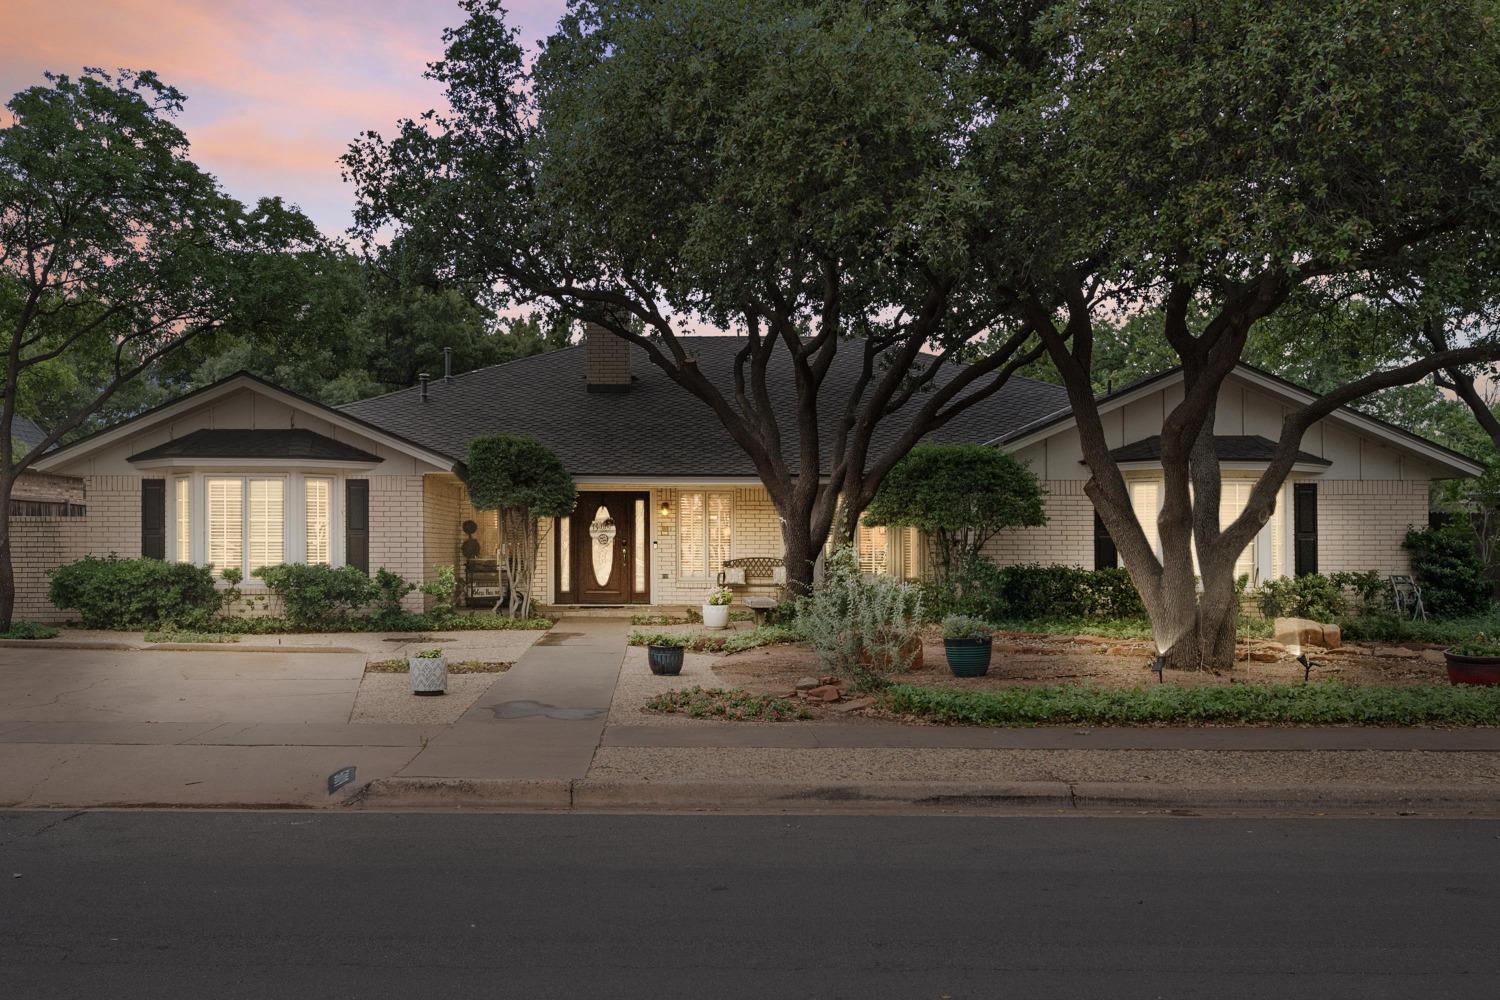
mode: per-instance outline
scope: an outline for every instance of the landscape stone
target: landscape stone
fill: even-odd
[[[804,676],[797,681],[795,685],[796,690],[801,691],[805,691],[810,690],[819,686],[821,682],[816,678],[808,676]]]
[[[810,699],[826,702],[834,702],[839,700],[841,696],[840,688],[833,685],[823,685],[806,691],[805,695]]]

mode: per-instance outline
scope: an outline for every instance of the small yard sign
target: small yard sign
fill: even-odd
[[[332,795],[355,780],[356,770],[355,765],[349,765],[329,775],[327,782],[328,794]]]

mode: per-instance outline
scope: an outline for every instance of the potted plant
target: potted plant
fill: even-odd
[[[685,634],[656,633],[645,637],[648,653],[648,664],[652,674],[663,676],[672,676],[679,675],[683,668],[685,648],[692,638]]]
[[[434,648],[420,651],[408,657],[409,676],[411,690],[414,695],[441,695],[446,693],[447,673],[446,659],[441,649]]]
[[[990,664],[992,649],[992,629],[986,622],[972,617],[960,615],[949,615],[942,621],[941,628],[947,662],[953,675],[957,677],[977,677],[986,675]]]
[[[1479,634],[1444,651],[1449,680],[1452,685],[1500,685],[1500,640],[1490,640],[1484,634]]]
[[[703,623],[707,629],[722,629],[728,626],[730,607],[733,600],[733,593],[726,588],[713,591],[708,595],[702,608]]]

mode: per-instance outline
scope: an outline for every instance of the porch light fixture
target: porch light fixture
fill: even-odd
[[[659,509],[659,515],[663,518],[671,517],[671,507],[670,503],[667,499],[663,499],[660,504]]]

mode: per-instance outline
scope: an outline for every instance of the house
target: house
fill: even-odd
[[[469,440],[490,433],[530,434],[552,448],[577,481],[580,499],[572,515],[543,525],[537,600],[543,605],[681,605],[701,602],[727,559],[768,563],[782,554],[778,517],[748,458],[704,407],[626,343],[592,330],[582,345],[453,376],[333,409],[242,372],[45,455],[36,465],[39,473],[75,477],[85,485],[86,513],[65,526],[42,519],[17,537],[18,614],[39,619],[59,617],[45,601],[46,571],[88,553],[142,555],[242,568],[252,594],[257,566],[300,561],[392,570],[414,580],[429,579],[445,564],[479,580],[499,541],[495,516],[471,509],[459,475]],[[1316,570],[1408,568],[1400,542],[1408,526],[1426,524],[1430,483],[1481,472],[1473,460],[1352,410],[1342,410],[1313,427],[1275,515],[1240,561],[1253,580]],[[1016,453],[1047,487],[1047,526],[1003,532],[989,546],[997,561],[1113,565],[1114,552],[1082,490],[1087,475],[1064,391],[1053,384],[1018,378],[932,435],[930,440],[987,443]],[[1233,516],[1268,454],[1285,410],[1310,396],[1292,384],[1243,366],[1226,383],[1215,418],[1225,478],[1224,515]],[[1181,372],[1168,372],[1106,396],[1099,406],[1143,523],[1152,532],[1161,495],[1157,442],[1164,414],[1182,394]],[[865,569],[914,579],[923,573],[923,547],[913,531],[862,527],[855,542]],[[702,370],[728,386],[739,341],[729,337],[690,338]],[[839,399],[858,373],[856,352],[842,351],[825,389]],[[749,590],[775,591],[770,576],[750,574]],[[790,413],[790,387],[781,384],[772,403]]]

